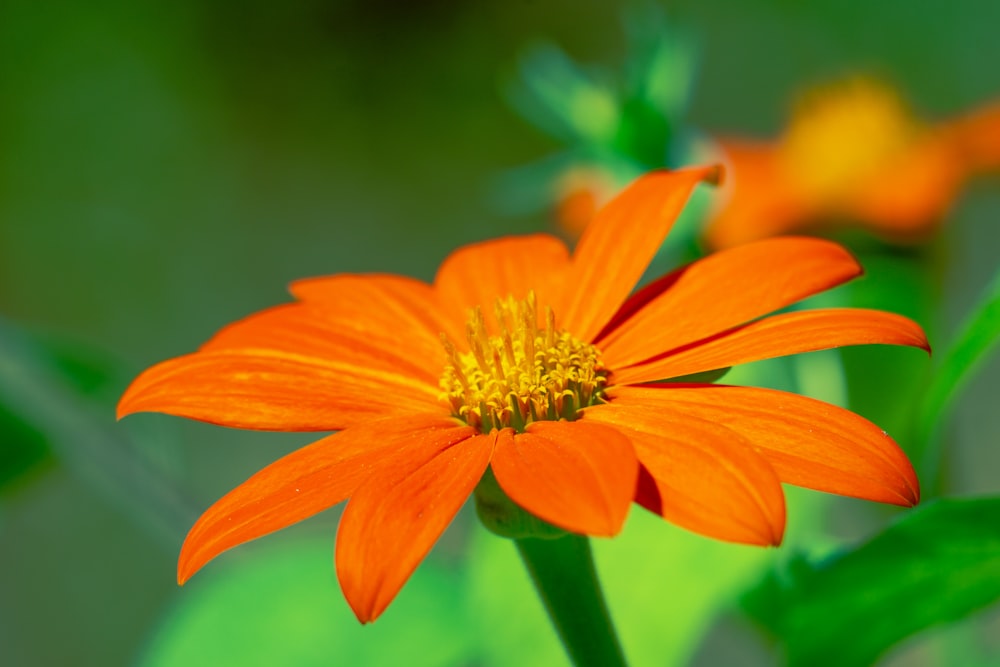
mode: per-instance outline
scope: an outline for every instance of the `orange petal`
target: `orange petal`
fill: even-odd
[[[182,548],[178,564],[178,582],[182,584],[209,561],[226,550],[298,522],[345,500],[371,473],[372,467],[388,454],[411,447],[417,441],[470,437],[472,429],[436,415],[410,417],[404,422],[393,419],[362,425],[322,439],[287,455],[263,469],[219,500],[202,515],[189,532]]]
[[[722,368],[763,359],[850,345],[883,344],[915,346],[929,351],[929,345],[921,327],[908,318],[884,311],[846,308],[807,311],[776,315],[756,321],[663,357],[615,372],[612,379],[615,384],[628,384],[648,382]]]
[[[566,280],[562,309],[556,313],[561,319],[561,325],[580,340],[591,341],[629,295],[662,243],[695,187],[699,182],[717,180],[720,176],[718,167],[700,168],[653,172],[639,178],[598,212],[584,233],[575,251]]]
[[[941,130],[947,135],[968,172],[977,173],[1000,168],[1000,100],[994,100],[944,125]]]
[[[785,524],[785,505],[780,480],[768,462],[757,453],[751,443],[732,430],[664,406],[661,401],[654,410],[642,405],[636,400],[621,406],[617,401],[585,410],[583,421],[609,424],[627,434],[634,445],[644,471],[640,478],[637,502],[675,524],[697,533],[721,540],[750,544],[776,545],[781,543]]]
[[[401,321],[393,329],[381,330],[352,317],[348,318],[329,307],[309,302],[282,305],[259,312],[224,328],[200,348],[202,352],[255,349],[275,350],[301,356],[348,361],[353,364],[424,379],[427,383],[436,384],[447,359],[441,341],[422,336],[423,331],[409,332],[404,328],[412,322]]]
[[[790,232],[798,228],[813,215],[811,208],[784,173],[778,151],[773,143],[755,142],[743,140],[721,139],[717,141],[725,156],[726,180],[719,194],[719,204],[709,220],[705,230],[705,241],[710,248],[718,250]]]
[[[845,249],[834,243],[816,238],[785,237],[765,240],[725,250],[695,262],[664,278],[666,287],[600,342],[606,365],[615,369],[634,364],[722,332],[844,282],[861,274],[861,267]]]
[[[452,318],[463,323],[468,319],[470,309],[480,305],[488,321],[492,321],[493,307],[497,299],[512,296],[516,299],[523,299],[533,289],[540,307],[552,306],[559,315],[559,305],[554,302],[564,272],[569,263],[568,251],[562,241],[550,235],[536,234],[526,236],[502,238],[464,246],[450,254],[441,265],[436,276],[434,286],[442,303],[446,304]]]
[[[919,501],[919,483],[908,459],[895,442],[881,429],[858,415],[832,405],[786,392],[758,388],[711,385],[653,385],[655,386],[614,388],[608,392],[614,405],[642,407],[649,411],[678,410],[688,415],[720,424],[744,436],[773,467],[783,482],[836,494],[906,506],[910,506]]]
[[[499,485],[515,503],[536,516],[556,526],[575,533],[604,536],[615,535],[620,531],[635,493],[638,469],[635,452],[629,440],[613,428],[581,422],[542,422],[531,423],[525,433],[516,434],[510,429],[501,430],[491,464]]]
[[[373,470],[369,480],[354,493],[343,514],[337,536],[336,553],[337,572],[344,594],[359,620],[364,624],[377,618],[394,598],[469,496],[487,468],[496,434],[461,438],[453,436],[413,443],[406,457],[391,458]],[[454,434],[465,433],[464,429],[455,429]]]
[[[965,174],[965,168],[946,135],[933,133],[908,147],[906,151],[881,165],[878,178],[865,179],[857,184],[828,215],[862,221],[867,228],[893,242],[910,243],[926,240],[937,228],[958,194]]]
[[[450,319],[431,286],[418,280],[392,274],[337,274],[337,275],[300,280],[291,284],[290,291],[299,300],[323,305],[333,310],[341,321],[355,321],[357,329],[379,333],[405,332],[407,338],[406,349],[440,350],[440,333],[444,332],[455,339],[464,335],[464,319],[458,320]]]
[[[160,412],[236,428],[294,431],[339,430],[380,417],[445,410],[438,401],[439,388],[422,379],[335,359],[318,359],[270,350],[196,352],[160,363],[142,373],[125,392],[118,405],[118,418],[137,412]]]

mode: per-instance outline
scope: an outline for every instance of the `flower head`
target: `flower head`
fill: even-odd
[[[336,568],[345,595],[361,622],[373,620],[384,610],[488,471],[509,499],[528,512],[565,531],[606,537],[618,533],[633,501],[683,527],[718,539],[761,545],[779,544],[786,520],[781,482],[904,506],[918,502],[918,482],[904,454],[880,428],[843,409],[788,393],[756,388],[662,381],[760,359],[844,345],[878,343],[928,347],[920,327],[903,317],[878,311],[842,309],[767,314],[860,275],[861,268],[840,245],[813,238],[775,238],[735,248],[695,262],[631,293],[692,190],[715,169],[652,173],[638,180],[600,211],[571,256],[561,241],[546,234],[505,238],[462,247],[446,258],[432,284],[393,275],[336,275],[293,283],[295,302],[264,311],[223,329],[197,352],[160,363],[141,374],[121,398],[119,415],[152,410],[233,427],[290,431],[340,431],[279,459],[224,496],[199,519],[184,542],[177,570],[181,583],[224,550],[292,524],[349,498],[337,535]]]
[[[932,234],[968,178],[976,173],[1000,167],[1000,105],[994,104],[960,118],[933,126],[919,122],[893,89],[868,78],[853,78],[807,92],[797,103],[785,132],[774,142],[722,138],[718,142],[728,161],[731,175],[728,195],[708,226],[706,236],[709,245],[718,249],[769,236],[844,224],[860,225],[893,242],[915,242]]]

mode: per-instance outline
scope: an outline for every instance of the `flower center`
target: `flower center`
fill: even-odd
[[[575,420],[582,408],[599,403],[608,374],[601,362],[599,349],[573,337],[570,333],[556,328],[552,308],[546,308],[545,327],[539,327],[535,297],[530,291],[526,299],[518,301],[510,297],[498,300],[494,306],[498,335],[490,335],[481,308],[473,309],[466,330],[470,351],[459,352],[452,341],[442,334],[442,341],[450,359],[441,378],[442,398],[448,402],[455,416],[484,433],[508,427],[523,431],[527,424],[539,420]]]
[[[810,196],[824,200],[836,199],[851,191],[857,184],[872,179],[890,161],[912,144],[919,135],[920,129],[901,100],[888,88],[866,79],[852,79],[818,89],[800,100],[784,140],[783,156],[791,173]]]

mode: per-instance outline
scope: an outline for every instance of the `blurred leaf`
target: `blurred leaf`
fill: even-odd
[[[335,577],[332,559],[333,539],[313,539],[283,543],[282,547],[254,551],[250,557],[220,572],[204,572],[179,592],[177,604],[165,615],[138,664],[144,667],[186,667],[192,665],[240,665],[244,667],[290,665],[297,667],[340,665],[361,667],[405,664],[410,667],[472,664],[471,655],[473,647],[467,625],[468,615],[460,605],[460,577],[428,559],[419,569],[387,611],[375,623],[364,626],[357,621],[343,597]]]
[[[773,573],[743,600],[748,614],[782,641],[790,665],[834,665],[841,667],[870,664],[893,644],[922,629],[960,619],[1000,598],[1000,497],[937,501],[913,511],[867,543],[815,564],[800,558],[783,573]]]
[[[641,165],[644,169],[681,166],[689,156],[687,150],[678,150],[679,136],[686,132],[681,122],[688,106],[695,70],[696,50],[689,35],[667,20],[663,8],[652,3],[643,3],[625,12],[624,21],[628,54],[621,77],[621,119],[613,148]],[[671,158],[679,158],[679,162],[673,163]]]
[[[677,121],[687,108],[693,87],[697,52],[691,34],[668,21],[661,6],[648,2],[634,7],[627,11],[624,17],[626,40],[629,45],[629,56],[625,65],[625,88],[628,96],[645,101],[671,123]]]
[[[719,380],[723,377],[730,371],[732,367],[725,367],[717,369],[690,374],[666,379],[664,382],[685,384],[692,383],[713,383]]]
[[[560,49],[552,44],[542,44],[522,55],[519,70],[520,78],[509,86],[508,95],[511,104],[528,120],[555,138],[568,143],[576,142],[606,144],[613,137],[619,121],[618,103],[614,91],[599,81],[597,77],[585,71]]]
[[[503,175],[497,185],[493,206],[509,214],[554,207],[554,201],[563,196],[561,180],[575,169],[593,169],[607,176],[612,185],[620,188],[650,169],[680,167],[700,158],[696,132],[682,123],[690,97],[696,58],[692,40],[668,21],[663,10],[650,1],[624,11],[627,53],[621,68],[584,67],[552,43],[539,46],[521,56],[516,77],[507,85],[506,100],[527,120],[563,144],[557,154]],[[678,221],[662,255],[671,259],[699,257],[697,240],[709,204],[704,195],[695,195]]]
[[[52,453],[45,438],[38,430],[33,428],[4,405],[0,403],[0,489],[21,478],[48,462],[52,461]]]
[[[931,381],[920,414],[918,441],[924,447],[932,446],[935,436],[962,389],[982,365],[1000,340],[1000,269],[993,281],[942,357],[942,361]],[[927,458],[929,465],[934,465],[933,454]]]
[[[107,392],[112,385],[111,361],[99,357],[94,351],[62,338],[47,336],[34,336],[22,339],[25,353],[31,358],[80,394],[91,395]],[[20,479],[54,460],[52,449],[43,431],[25,419],[0,399],[0,488]]]
[[[927,372],[931,365],[925,354],[909,348],[879,345],[842,347],[839,352],[843,361],[851,409],[877,424],[898,440],[909,452],[914,412],[924,390]],[[851,237],[852,245],[865,272],[861,278],[822,295],[813,305],[825,307],[847,306],[891,311],[908,317],[925,326],[936,319],[936,260],[932,253],[906,252],[877,245],[869,239],[866,244],[861,238]]]
[[[661,518],[635,507],[622,534],[611,540],[592,539],[597,567],[612,615],[630,665],[679,665],[691,655],[719,609],[756,578],[773,551],[712,541],[667,524]],[[471,547],[469,581],[470,608],[476,609],[476,626],[483,648],[484,664],[493,667],[558,667],[569,663],[512,543],[479,529]]]
[[[472,629],[479,640],[483,663],[486,667],[569,667],[569,660],[548,618],[512,541],[495,535],[478,526],[473,535],[468,556],[469,567],[467,592],[468,608],[477,610],[472,621]]]
[[[142,449],[130,438],[128,429],[115,423],[113,398],[100,396],[102,372],[90,368],[91,363],[80,357],[54,357],[33,339],[0,320],[0,403],[51,447],[58,460],[71,472],[135,519],[138,525],[150,532],[172,548],[197,516],[197,512],[165,476],[141,455]],[[64,368],[88,368],[88,373],[67,375]],[[83,391],[88,386],[94,393]]]

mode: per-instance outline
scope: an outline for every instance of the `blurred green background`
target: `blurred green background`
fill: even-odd
[[[498,176],[557,150],[555,143],[516,115],[502,95],[523,52],[541,41],[554,42],[580,61],[620,64],[625,46],[619,18],[626,3],[554,1],[368,0],[269,2],[39,2],[10,0],[0,3],[0,649],[5,665],[389,665],[547,665],[563,659],[509,544],[486,535],[463,514],[385,617],[371,627],[358,627],[337,589],[331,562],[337,510],[223,556],[181,590],[174,582],[175,558],[185,532],[201,510],[249,474],[312,437],[230,431],[153,414],[114,422],[114,401],[139,369],[192,350],[223,324],[286,299],[285,284],[298,277],[348,271],[389,271],[429,279],[449,250],[468,241],[552,227],[546,211],[512,216],[496,200]],[[924,118],[949,117],[1000,96],[1000,4],[987,0],[948,3],[727,0],[711,3],[665,2],[670,19],[693,36],[700,56],[687,121],[704,131],[769,137],[780,131],[795,92],[815,81],[860,70],[895,82]],[[736,611],[736,600],[781,553],[711,543],[635,513],[624,535],[597,552],[613,609],[634,664],[771,664],[777,653]],[[1000,177],[972,182],[931,248],[883,252],[865,280],[895,280],[899,265],[933,266],[924,304],[892,292],[878,306],[917,315],[937,346],[949,338],[991,280],[1000,256]],[[963,391],[947,426],[947,457],[938,491],[957,496],[1000,493],[1000,364],[994,357]],[[996,610],[916,636],[888,654],[885,665],[989,664],[1000,652],[989,632],[1000,624]],[[813,514],[817,494],[790,493],[790,542],[850,543],[872,534],[892,513],[846,500]],[[861,374],[874,397],[859,411],[875,419],[894,392],[894,377]],[[904,357],[918,381],[930,363],[912,353]]]

